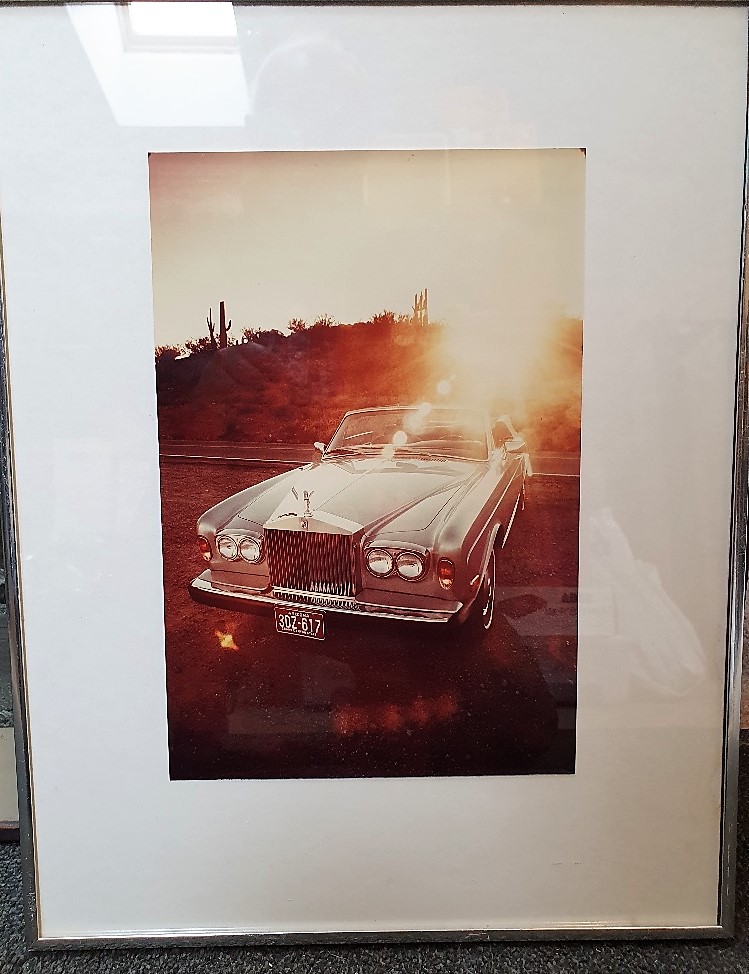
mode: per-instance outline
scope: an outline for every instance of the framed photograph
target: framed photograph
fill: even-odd
[[[575,149],[362,150],[151,154],[149,162],[170,767],[172,780],[574,774],[577,672],[579,495],[585,152]],[[233,310],[246,298],[248,265],[253,267],[254,319],[267,326],[243,325]],[[412,292],[413,269],[452,293],[441,309],[427,287]],[[271,310],[293,266],[294,284],[286,320],[279,322]],[[385,266],[403,303],[382,302],[382,274]],[[215,287],[226,297],[195,323],[188,309],[206,306]],[[216,206],[227,193],[250,220]],[[339,291],[335,317],[325,308],[326,294]],[[318,241],[311,252],[308,233],[291,232],[297,224],[311,229]],[[520,240],[527,256],[504,261]]]
[[[180,942],[331,942],[559,937],[725,936],[731,933],[746,517],[746,324],[743,310],[748,11],[745,6],[294,6],[135,2],[130,4],[0,5],[0,209],[2,244],[3,487],[29,941],[38,946]]]

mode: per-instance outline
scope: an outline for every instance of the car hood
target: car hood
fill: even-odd
[[[286,492],[270,513],[262,495],[245,506],[237,515],[241,519],[294,530],[303,517],[331,525],[336,530],[354,533],[360,529],[388,525],[390,531],[416,531],[427,528],[454,495],[476,476],[478,464],[471,461],[373,458],[369,457],[336,461],[328,460],[299,470],[294,478],[285,481]],[[305,500],[305,492],[309,498],[309,505]]]

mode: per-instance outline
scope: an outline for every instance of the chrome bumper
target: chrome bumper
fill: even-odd
[[[210,571],[206,571],[188,585],[188,591],[191,598],[197,602],[230,610],[271,614],[274,606],[282,606],[364,618],[442,624],[462,620],[464,606],[459,602],[445,602],[436,607],[424,606],[424,602],[438,602],[434,598],[411,597],[412,604],[394,605],[371,601],[375,590],[365,590],[353,599],[320,596],[304,593],[284,592],[280,595],[265,591],[252,592],[235,586],[221,584],[215,585],[210,581]]]

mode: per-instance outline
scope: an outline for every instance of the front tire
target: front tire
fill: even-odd
[[[496,546],[491,552],[484,574],[479,586],[479,590],[468,617],[462,628],[464,641],[468,644],[478,645],[491,629],[495,621],[496,579]]]
[[[496,591],[496,551],[493,547],[485,574],[482,580],[477,598],[477,619],[479,627],[484,631],[488,631],[491,627],[494,620]]]

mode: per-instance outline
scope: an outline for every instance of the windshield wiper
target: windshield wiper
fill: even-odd
[[[370,445],[360,445],[356,446],[348,446],[340,447],[327,451],[324,455],[325,457],[354,455],[359,455],[364,453],[379,452],[381,447]]]
[[[405,446],[396,448],[396,455],[400,454],[405,456],[420,457],[425,457],[430,459],[451,460],[474,462],[478,458],[461,455],[456,455],[448,454],[436,451],[420,450],[415,446],[413,447]]]

